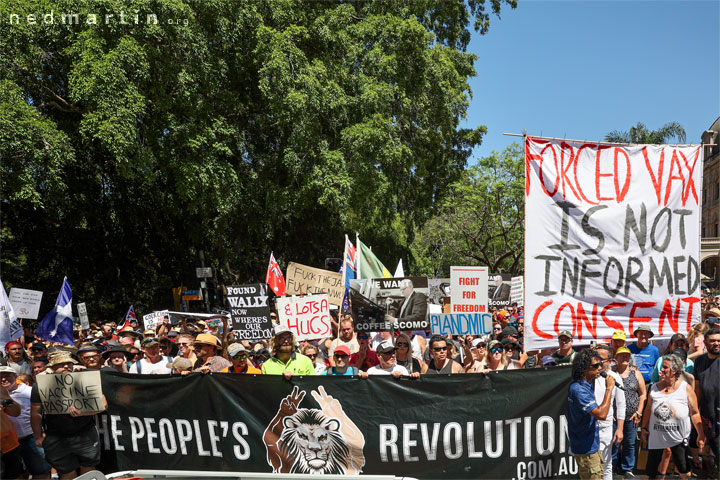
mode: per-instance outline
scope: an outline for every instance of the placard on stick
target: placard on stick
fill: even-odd
[[[299,297],[281,297],[276,300],[279,318],[281,325],[286,325],[292,332],[297,340],[315,339],[328,337],[332,335],[331,324],[329,312],[329,303],[327,294]]]
[[[487,312],[488,294],[488,267],[482,266],[452,266],[450,271],[451,313],[480,313]]]
[[[266,284],[254,284],[234,286],[228,286],[226,297],[229,305],[235,338],[249,340],[264,339],[271,338],[273,334]]]
[[[45,414],[68,414],[71,406],[80,412],[94,412],[106,410],[103,399],[100,371],[84,371],[84,372],[38,375],[37,379],[40,398]]]

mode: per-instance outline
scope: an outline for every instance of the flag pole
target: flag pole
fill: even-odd
[[[360,246],[359,235],[357,231],[356,234],[356,259],[357,277],[358,281],[362,278],[361,273],[361,266],[362,250]]]
[[[343,289],[345,289],[346,281],[347,266],[346,259],[347,261],[348,247],[348,236],[349,235],[345,234],[345,238],[344,249],[342,265],[342,281]]]

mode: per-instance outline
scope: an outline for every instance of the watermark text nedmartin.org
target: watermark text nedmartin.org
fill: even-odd
[[[177,24],[188,25],[188,18],[158,18],[158,15],[154,13],[140,13],[137,11],[128,13],[123,11],[112,13],[97,14],[91,13],[59,13],[52,10],[50,12],[35,14],[18,14],[12,13],[5,19],[0,19],[0,21],[5,21],[11,25],[93,25],[104,24],[133,25],[150,25],[165,24],[170,25]]]

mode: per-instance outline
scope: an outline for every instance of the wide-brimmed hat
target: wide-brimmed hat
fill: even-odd
[[[221,345],[217,337],[211,334],[199,334],[195,339],[194,344],[206,344],[218,347]]]
[[[651,339],[654,335],[654,333],[650,327],[649,324],[640,324],[633,332],[633,336],[637,337],[637,332],[640,331],[644,331],[650,333],[650,335]]]
[[[49,361],[47,365],[48,367],[52,367],[60,364],[67,363],[77,364],[77,361],[71,357],[69,353],[62,351],[56,353],[49,356]]]
[[[166,364],[166,367],[170,369],[176,369],[181,371],[188,370],[192,369],[193,364],[191,360],[183,357],[176,357],[173,361]]]
[[[127,361],[131,361],[134,356],[129,352],[127,350],[120,346],[115,346],[103,352],[102,357],[105,361],[109,358],[112,353],[121,353],[125,355]]]

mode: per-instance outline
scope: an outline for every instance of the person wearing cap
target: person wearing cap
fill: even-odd
[[[47,357],[47,348],[44,343],[40,342],[32,343],[29,349],[30,354],[29,355],[30,359],[34,360],[38,358],[43,358]]]
[[[651,381],[652,371],[660,356],[658,349],[648,341],[655,335],[648,324],[641,324],[634,330],[633,335],[637,338],[637,342],[629,345],[628,347],[632,354],[636,366],[642,375],[647,386]]]
[[[7,365],[13,368],[13,369],[18,375],[23,374],[32,375],[32,369],[25,351],[22,345],[19,341],[10,341],[5,346],[5,350]]]
[[[233,364],[224,371],[228,373],[249,374],[262,374],[261,370],[253,366],[249,359],[248,352],[246,348],[240,343],[231,343],[226,350],[228,358]]]
[[[625,398],[625,421],[623,425],[623,438],[621,443],[613,446],[613,468],[615,473],[627,477],[634,476],[632,472],[635,466],[635,459],[636,433],[641,421],[647,395],[645,383],[641,374],[637,368],[630,365],[632,352],[625,346],[620,346],[615,352],[614,358],[616,363],[612,370],[619,375],[623,383]]]
[[[347,346],[351,354],[357,353],[359,351],[360,347],[354,331],[354,322],[352,316],[345,314],[339,323],[339,336],[331,342],[328,352],[330,365],[334,365],[333,355],[334,357],[334,351],[339,345],[343,345]]]
[[[142,359],[132,364],[128,373],[143,374],[168,374],[172,372],[166,367],[167,363],[173,360],[169,357],[163,357],[160,353],[159,343],[157,338],[154,337],[150,338],[144,338],[141,343],[144,355]]]
[[[154,329],[146,329],[143,333],[143,338],[152,338],[156,337],[156,333]]]
[[[324,374],[327,375],[341,375],[350,376],[357,375],[361,378],[367,378],[369,373],[360,371],[357,367],[350,366],[350,349],[345,345],[339,345],[334,352],[334,361],[335,365],[328,368]]]
[[[44,415],[44,411],[39,392],[38,383],[32,385],[31,396],[31,425],[36,446],[43,448],[47,462],[56,470],[60,479],[69,479],[93,470],[100,463],[101,444],[94,416],[102,410],[94,412],[78,412],[73,404],[68,408],[69,413],[63,414]],[[71,373],[76,362],[67,351],[60,350],[51,354],[48,366],[52,373]],[[107,401],[103,395],[104,409],[107,409]]]
[[[545,355],[547,356],[543,356],[541,362],[540,362],[542,367],[552,367],[557,366],[557,364],[555,358],[550,355]]]
[[[567,410],[568,434],[570,447],[569,451],[573,456],[578,466],[578,477],[582,479],[601,479],[603,475],[603,465],[600,450],[600,440],[597,420],[607,420],[612,400],[615,383],[615,377],[608,375],[605,379],[605,391],[601,404],[597,403],[594,390],[595,381],[600,375],[603,365],[602,359],[596,350],[588,348],[581,351],[574,356],[572,364],[572,381],[568,390]]]
[[[170,370],[172,375],[183,375],[188,374],[192,371],[193,367],[193,363],[189,359],[182,357],[175,357],[173,361],[166,364],[166,367]]]
[[[565,365],[573,363],[576,353],[572,348],[573,336],[569,330],[564,330],[559,333],[558,340],[559,347],[556,351],[552,353],[552,357],[555,358],[557,365]]]
[[[481,362],[480,373],[486,374],[492,371],[517,369],[514,362],[509,362],[507,358],[504,354],[504,349],[502,343],[496,340],[493,340],[489,342],[487,349],[487,353]]]
[[[663,358],[668,355],[672,354],[674,350],[681,349],[685,352],[682,358],[685,362],[685,372],[691,375],[694,369],[694,362],[687,357],[689,346],[687,339],[682,333],[675,333],[670,339],[665,350],[656,363],[651,374],[651,382],[656,384],[659,380],[659,374],[662,364]]]
[[[100,352],[96,346],[92,344],[82,344],[77,352],[77,356],[82,365],[76,367],[74,371],[89,370],[100,370],[102,366],[102,358]]]
[[[128,373],[128,368],[127,363],[133,359],[133,355],[123,347],[118,345],[119,346],[114,346],[102,353],[103,361],[107,363],[107,365],[100,370],[113,370],[125,373]]]
[[[603,480],[612,480],[613,476],[612,454],[613,446],[622,442],[626,412],[626,403],[622,379],[618,374],[610,369],[612,359],[612,346],[605,344],[598,344],[596,350],[602,361],[599,377],[595,379],[594,389],[596,402],[601,404],[605,396],[606,382],[602,375],[611,376],[615,379],[615,384],[618,388],[612,389],[612,398],[607,416],[604,420],[598,419],[597,423],[600,445],[599,450],[603,463]]]
[[[315,369],[312,361],[306,356],[296,351],[296,341],[294,336],[290,330],[286,325],[280,325],[275,328],[275,335],[271,340],[272,356],[262,364],[261,370],[263,374],[283,375],[286,380],[290,380],[293,375],[315,375]]]
[[[203,373],[220,372],[232,366],[232,363],[223,357],[217,354],[221,347],[219,339],[214,335],[207,333],[200,333],[195,339],[193,346],[194,351],[197,358],[193,365],[193,371]]]
[[[448,343],[446,337],[439,335],[434,335],[429,342],[429,348],[432,357],[428,363],[423,365],[422,374],[453,374],[464,373],[463,366],[450,357],[450,348]],[[377,353],[381,354],[379,348]]]
[[[0,366],[0,386],[7,391],[11,399],[21,407],[19,415],[10,417],[20,446],[19,452],[25,464],[27,469],[34,478],[49,478],[51,466],[45,461],[44,452],[35,445],[31,423],[31,396],[32,388],[25,384],[17,382],[17,375],[11,367]]]
[[[406,368],[401,366],[397,365],[395,357],[395,348],[391,340],[385,340],[377,347],[376,351],[378,355],[379,365],[369,368],[367,372],[368,375],[391,375],[396,378],[410,375]],[[420,372],[416,372],[411,375],[416,378],[420,377]]]
[[[626,335],[624,331],[619,329],[614,331],[611,340],[611,344],[613,351],[613,356],[619,348],[625,346],[626,340]]]

